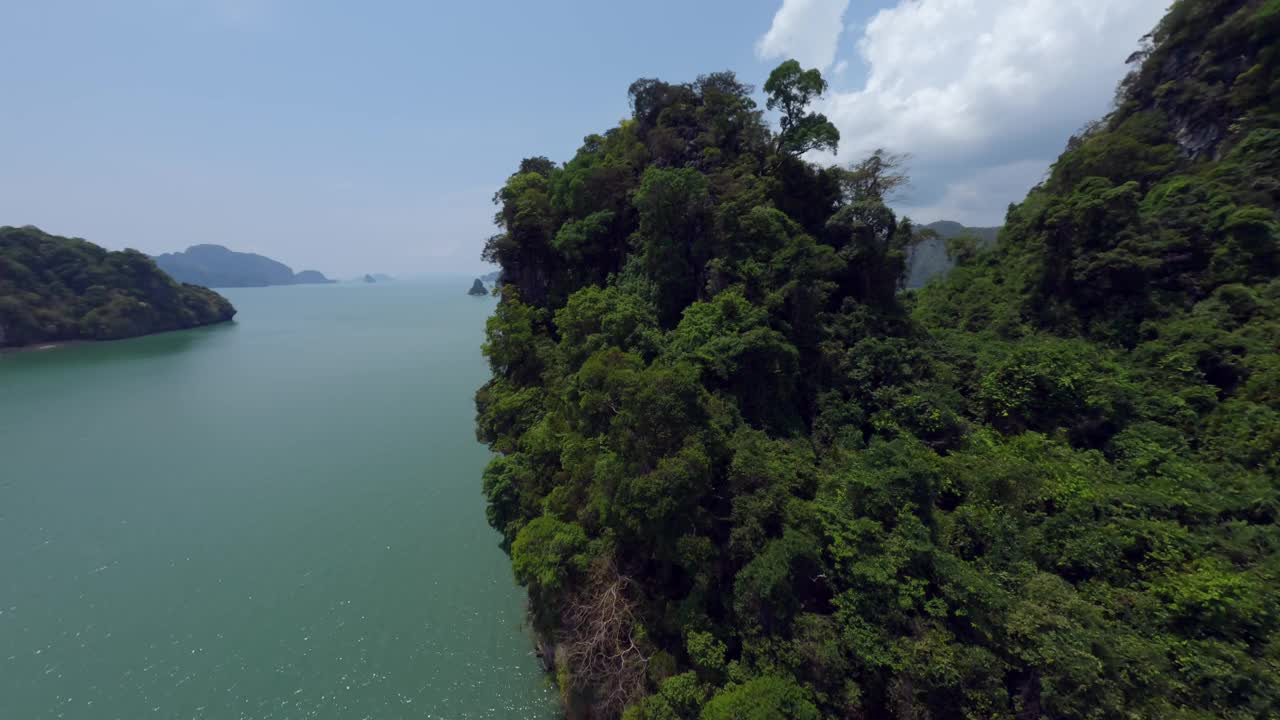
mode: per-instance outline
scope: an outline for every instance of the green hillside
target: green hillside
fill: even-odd
[[[910,289],[920,289],[931,279],[948,271],[955,265],[948,251],[948,242],[964,238],[972,238],[974,248],[986,248],[995,243],[1000,227],[968,227],[953,221],[939,221],[923,226],[924,230],[931,230],[936,235],[923,237],[909,250],[906,287]],[[952,243],[952,250],[956,250],[956,245]]]
[[[133,250],[109,251],[84,240],[51,235],[29,227],[0,227],[0,347],[69,340],[109,340],[185,328],[230,320],[236,311],[224,297],[202,287],[177,284],[142,253]]]
[[[1280,172],[1280,4],[1273,0],[1178,0],[1140,53],[1112,114],[1069,144],[1045,181],[1010,211],[996,246],[955,245],[956,270],[917,293],[903,293],[907,255],[922,233],[884,205],[885,169],[873,161],[847,169],[813,167],[801,155],[839,143],[835,127],[806,108],[826,87],[817,73],[786,62],[763,85],[780,127],[768,128],[747,87],[725,72],[680,85],[645,79],[631,85],[632,117],[585,142],[568,163],[527,158],[498,193],[500,231],[485,249],[505,280],[485,346],[494,376],[477,394],[477,434],[498,453],[483,476],[490,522],[501,531],[571,716],[641,720],[759,718],[1266,718],[1280,715]]]

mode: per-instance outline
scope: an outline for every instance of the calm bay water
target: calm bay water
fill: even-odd
[[[479,480],[488,452],[474,440],[472,394],[488,375],[478,347],[494,300],[465,296],[471,280],[224,290],[240,311],[236,323],[125,341],[0,356],[0,718],[80,718],[554,718],[554,705],[522,627],[523,599],[485,518]]]

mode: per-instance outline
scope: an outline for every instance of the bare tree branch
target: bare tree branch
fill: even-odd
[[[610,559],[596,562],[586,588],[572,599],[563,612],[564,648],[573,688],[592,695],[594,707],[601,717],[618,717],[625,707],[644,694],[649,657],[637,641],[635,635],[638,625],[634,604],[628,593],[634,592],[633,581],[619,574]]]

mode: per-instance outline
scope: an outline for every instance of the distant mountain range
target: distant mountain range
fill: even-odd
[[[220,245],[203,244],[191,246],[185,252],[167,253],[154,257],[156,264],[177,281],[207,287],[256,287],[276,285],[325,284],[334,282],[316,270],[306,270],[296,273],[287,265],[259,254],[236,252]]]
[[[937,232],[937,237],[926,240],[915,246],[908,260],[907,288],[914,289],[922,287],[932,278],[951,269],[954,264],[946,253],[946,240],[963,235],[972,235],[978,239],[980,247],[988,247],[994,243],[1001,227],[968,227],[953,221],[939,221],[923,227]]]

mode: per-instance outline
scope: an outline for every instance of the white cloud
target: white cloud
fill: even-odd
[[[1008,197],[1010,173],[1024,178],[1041,173],[1075,129],[1107,112],[1117,82],[1127,70],[1123,62],[1161,17],[1170,0],[899,0],[896,6],[879,11],[865,26],[857,47],[868,73],[863,90],[832,94],[818,106],[841,130],[840,162],[858,158],[877,147],[911,154],[920,209],[964,213],[970,222],[998,223],[1008,202],[1021,199],[1029,184]],[[784,0],[779,18],[794,4]]]
[[[1028,190],[1043,179],[1053,160],[1046,158],[1021,160],[991,167],[981,167],[963,177],[945,183],[940,197],[926,205],[916,205],[910,192],[897,204],[899,212],[926,223],[941,219],[952,220],[968,226],[988,226],[1001,224],[1004,209],[1009,202],[1020,200]]]
[[[839,38],[843,29],[843,18],[850,0],[783,0],[782,6],[777,12],[767,33],[756,43],[756,55],[763,60],[795,58],[805,68],[818,68],[824,70],[830,66],[835,58]]]

